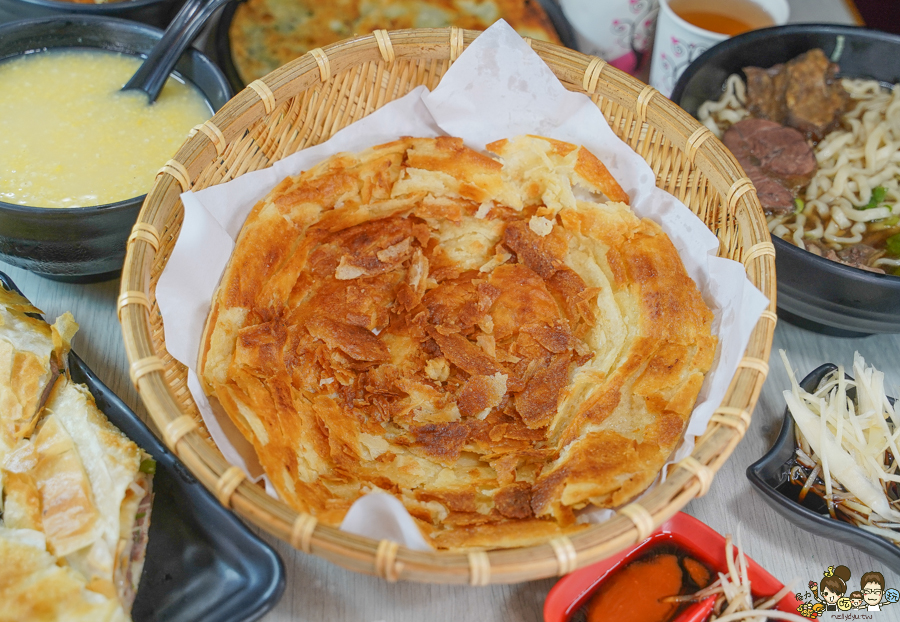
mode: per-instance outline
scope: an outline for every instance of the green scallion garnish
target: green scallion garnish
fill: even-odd
[[[896,234],[886,239],[885,246],[889,254],[900,257],[900,234]]]
[[[881,186],[877,186],[872,191],[869,202],[865,205],[858,208],[861,210],[866,210],[875,208],[885,201],[887,192],[887,188]]]

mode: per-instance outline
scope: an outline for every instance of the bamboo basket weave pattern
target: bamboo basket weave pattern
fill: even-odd
[[[197,131],[161,170],[130,236],[121,284],[119,308],[131,376],[165,442],[221,501],[246,519],[305,552],[315,554],[352,570],[395,580],[470,584],[511,583],[563,574],[606,557],[642,539],[694,497],[706,493],[714,475],[745,433],[765,377],[776,319],[774,251],[755,190],[733,157],[706,129],[654,89],[592,57],[558,46],[527,40],[568,90],[587,93],[601,110],[615,133],[650,164],[659,186],[679,198],[708,225],[720,241],[719,255],[744,263],[749,279],[772,301],[752,333],[746,353],[724,399],[692,454],[671,468],[667,480],[640,500],[621,509],[613,519],[568,537],[559,537],[545,544],[517,549],[463,553],[413,551],[387,540],[379,542],[319,524],[313,516],[299,514],[246,480],[241,470],[228,464],[210,441],[187,387],[187,370],[167,353],[163,326],[155,297],[155,286],[175,243],[184,216],[179,194],[186,189],[203,189],[267,166],[303,148],[323,142],[339,130],[423,84],[433,90],[453,61],[480,33],[448,28],[379,32],[316,49],[248,86]]]

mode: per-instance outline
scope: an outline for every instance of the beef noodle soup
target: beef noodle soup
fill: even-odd
[[[816,254],[861,269],[900,276],[900,85],[887,91],[875,80],[837,79],[837,66],[827,60],[821,50],[813,50],[787,63],[769,69],[745,68],[746,80],[736,74],[729,76],[719,101],[707,101],[699,108],[698,117],[732,150],[755,185],[772,234]]]

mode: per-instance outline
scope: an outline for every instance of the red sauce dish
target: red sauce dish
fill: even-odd
[[[544,605],[544,622],[568,622],[573,615],[590,600],[599,584],[609,577],[612,573],[644,555],[649,549],[664,545],[670,545],[683,549],[688,555],[705,564],[716,572],[728,573],[724,537],[702,522],[684,513],[680,512],[667,521],[649,538],[611,557],[576,571],[564,577],[550,590]],[[774,595],[785,586],[749,557],[745,551],[748,567],[748,574],[754,598]],[[692,604],[676,617],[674,622],[701,622],[709,617],[715,598],[711,597],[703,601]],[[776,604],[775,609],[795,613],[801,604],[792,593],[788,593]]]

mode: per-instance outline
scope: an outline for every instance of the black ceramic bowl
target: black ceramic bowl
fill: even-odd
[[[83,282],[117,277],[124,260],[127,239],[144,199],[143,195],[112,204],[78,208],[37,208],[0,202],[0,260],[50,278]],[[13,22],[0,26],[0,61],[29,52],[51,48],[97,48],[135,55],[145,55],[162,35],[158,29],[126,20],[85,16],[75,16]],[[224,76],[210,60],[191,47],[178,62],[175,72],[179,78],[193,83],[205,95],[214,111],[230,99],[232,92]]]
[[[11,19],[28,19],[50,17],[59,17],[64,15],[113,17],[129,19],[164,28],[182,5],[185,0],[119,0],[97,4],[93,2],[81,3],[63,0],[0,0],[0,13],[9,15]]]
[[[888,85],[900,82],[900,36],[857,27],[830,25],[800,24],[757,30],[725,41],[708,50],[690,65],[676,84],[671,99],[695,117],[703,101],[720,98],[726,78],[746,66],[769,67],[789,60],[811,49],[820,48],[840,65],[840,76],[876,79]],[[788,321],[816,331],[839,336],[857,336],[867,334],[900,332],[900,278],[867,272],[819,257],[778,238],[774,238],[778,287],[778,312]]]
[[[888,540],[845,522],[830,517],[824,500],[813,494],[808,494],[801,503],[798,499],[799,487],[790,483],[789,475],[795,448],[795,425],[792,417],[786,407],[781,431],[773,447],[759,460],[748,467],[746,474],[754,488],[775,511],[799,527],[823,537],[842,542],[867,553],[883,562],[894,571],[900,573],[900,547]],[[808,392],[814,392],[822,380],[838,367],[832,364],[825,364],[814,370],[800,382],[802,388]]]
[[[72,380],[88,386],[99,408],[113,424],[154,458],[157,467],[153,483],[153,502],[146,558],[131,616],[135,622],[239,622],[259,619],[278,602],[285,588],[284,566],[278,554],[217,501],[189,472],[185,466],[156,438],[146,425],[73,353],[68,356]],[[0,272],[0,286],[22,293],[5,273]]]
[[[228,3],[223,9],[215,31],[214,51],[216,60],[236,92],[244,88],[246,84],[236,68],[232,54],[229,31],[236,11],[243,0]],[[577,50],[574,32],[571,25],[563,13],[556,0],[536,0],[547,14],[563,45]]]

